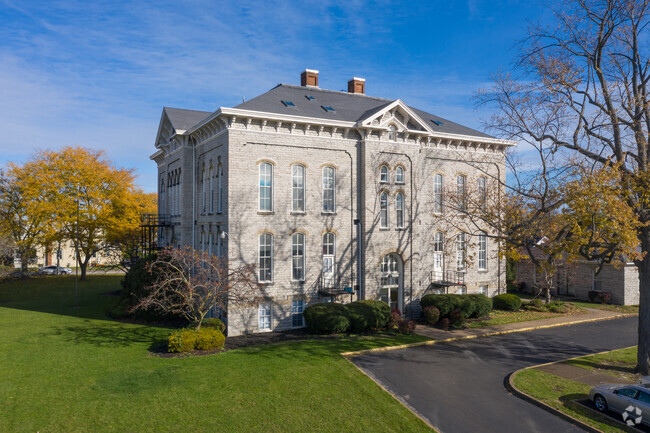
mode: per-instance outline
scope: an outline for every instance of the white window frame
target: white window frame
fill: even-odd
[[[444,176],[438,173],[434,174],[433,181],[433,212],[436,214],[443,214],[443,192]]]
[[[405,224],[405,213],[404,194],[400,192],[396,194],[395,203],[396,201],[396,228],[404,228]]]
[[[322,170],[322,211],[325,213],[336,213],[336,169],[332,166],[325,166]],[[331,188],[326,184],[326,173],[330,171],[332,175]],[[326,197],[326,193],[330,191],[331,189],[331,209],[328,208],[329,203],[328,202],[330,199]]]
[[[457,234],[456,245],[456,252],[457,272],[466,272],[466,253],[467,249],[466,240],[466,233],[462,232]]]
[[[305,248],[306,238],[304,234],[299,232],[295,232],[291,237],[292,245],[291,258],[292,256],[291,265],[291,277],[292,281],[304,281],[306,272],[305,265]],[[296,273],[299,268],[301,275],[296,279]],[[298,246],[303,253],[299,254],[296,253]]]
[[[388,166],[386,165],[382,165],[380,168],[380,183],[388,183],[389,181],[389,173]]]
[[[478,236],[478,269],[481,271],[487,271],[487,232],[480,232]]]
[[[389,205],[388,194],[386,191],[382,191],[379,198],[380,210],[380,228],[385,229],[389,228],[390,224],[389,219]]]
[[[274,236],[270,233],[266,232],[259,235],[258,240],[258,264],[259,268],[258,273],[258,281],[261,283],[269,283],[273,281],[274,274],[273,269],[274,253],[273,255],[274,240]],[[266,266],[262,266],[262,259],[266,260],[268,256],[262,256],[262,246],[264,245],[266,247],[267,244],[261,244],[264,236],[269,236],[270,241],[269,248],[269,253],[268,257],[269,261],[268,271],[269,279],[262,278],[262,272],[268,268]],[[268,275],[265,271],[264,276]]]
[[[305,323],[303,315],[304,310],[305,306],[305,300],[301,299],[296,300],[292,300],[291,313],[291,328],[300,328],[305,326]],[[298,316],[300,320],[300,324],[295,323]]]
[[[400,166],[397,166],[396,168],[395,179],[396,184],[404,184],[405,182],[405,177],[404,179],[405,172],[404,168]]]
[[[273,327],[273,308],[272,304],[268,303],[259,304],[258,311],[258,330],[261,332],[270,332]],[[263,325],[263,319],[268,317],[268,327]]]
[[[306,194],[305,187],[306,170],[304,165],[297,164],[291,166],[292,174],[292,212],[297,212],[304,213],[306,208],[305,203]],[[302,172],[297,175],[296,173],[296,169]],[[297,181],[299,181],[300,185],[296,185]]]
[[[259,164],[259,210],[262,212],[273,212],[273,165],[269,162],[263,162]],[[263,192],[268,190],[269,197],[262,199]],[[262,204],[264,199],[265,204],[268,200],[268,208]],[[267,175],[270,178],[267,186],[266,184],[266,179]],[[263,173],[263,168],[265,171],[268,166],[269,173]],[[263,186],[263,176],[265,183]]]
[[[488,292],[489,290],[488,285],[479,285],[479,288],[478,293],[481,294],[488,296]]]
[[[336,261],[335,257],[336,251],[336,235],[332,232],[325,232],[322,237],[322,261],[321,278],[323,279],[323,283],[328,287],[333,284],[336,273]],[[331,262],[331,272],[326,272],[326,263]]]

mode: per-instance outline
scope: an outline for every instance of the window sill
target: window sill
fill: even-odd
[[[273,211],[258,211],[257,214],[260,215],[273,215],[276,213]]]
[[[334,216],[338,214],[335,211],[331,212],[323,211],[322,210],[321,215]]]
[[[405,185],[405,182],[401,181],[403,182],[395,182],[396,185]]]
[[[485,274],[489,272],[489,270],[487,269],[477,269],[479,270],[476,272],[481,273]]]
[[[395,231],[405,231],[408,229],[405,227],[399,227],[395,228]]]
[[[304,211],[294,211],[290,212],[290,215],[306,215],[306,212]]]
[[[258,332],[261,333],[272,332],[272,329],[259,329],[258,327]]]
[[[390,228],[388,227],[380,227],[379,230],[382,231],[390,231]]]
[[[290,281],[291,285],[296,285],[296,286],[300,285],[304,285],[305,284],[305,280],[293,280],[293,279]]]
[[[274,282],[272,281],[262,281],[257,283],[263,286],[273,286],[274,284]]]

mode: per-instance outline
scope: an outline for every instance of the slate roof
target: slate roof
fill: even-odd
[[[393,102],[392,100],[345,92],[317,88],[280,84],[269,91],[250,100],[238,105],[234,108],[256,111],[333,120],[355,122],[361,120],[378,111]],[[490,138],[494,138],[486,134],[412,107],[409,107],[432,129],[437,132]],[[289,107],[282,103],[283,100],[293,102],[296,107]],[[323,109],[322,106],[330,106],[337,111],[329,112]],[[434,124],[432,120],[439,121],[440,125]],[[308,99],[307,96],[314,96],[313,100]]]
[[[166,112],[167,116],[175,130],[187,130],[201,121],[210,115],[210,112],[194,110],[181,109],[168,107],[164,107],[164,111]]]

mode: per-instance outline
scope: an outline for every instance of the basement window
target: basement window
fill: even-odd
[[[325,111],[330,112],[335,112],[335,109],[333,107],[329,106],[321,106]]]
[[[295,107],[295,105],[292,101],[282,100],[281,102],[287,107]]]

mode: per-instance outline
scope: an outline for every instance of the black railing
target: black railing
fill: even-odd
[[[446,270],[444,271],[430,271],[430,284],[437,286],[465,286],[465,271],[454,271]]]
[[[351,296],[351,301],[357,290],[357,284],[356,275],[352,273],[345,275],[339,275],[336,273],[327,273],[325,274],[321,272],[317,282],[318,293],[320,297],[335,297],[343,295],[347,295]]]
[[[171,226],[171,216],[167,214],[141,214],[141,227],[156,227]]]

